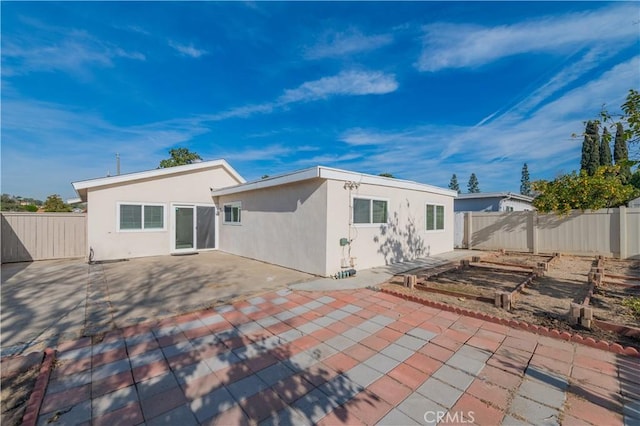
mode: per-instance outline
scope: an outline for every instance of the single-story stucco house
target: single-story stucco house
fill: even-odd
[[[633,199],[628,202],[627,207],[632,208],[640,208],[640,197],[636,197],[638,198]]]
[[[88,203],[88,251],[93,261],[159,255],[176,254],[215,249],[322,276],[330,276],[345,268],[363,269],[437,254],[453,250],[453,201],[457,192],[416,182],[358,173],[319,166],[247,183],[224,159],[175,167],[74,182],[73,186],[81,199]]]
[[[535,210],[532,204],[533,197],[515,193],[507,192],[493,192],[489,193],[471,193],[459,194],[454,201],[454,212],[474,211],[491,212],[503,212],[524,211]]]

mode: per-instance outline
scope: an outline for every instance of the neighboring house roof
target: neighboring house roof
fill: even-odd
[[[211,196],[220,196],[255,190],[293,183],[316,178],[355,182],[359,184],[371,184],[402,189],[408,189],[455,197],[457,192],[434,186],[411,181],[353,172],[321,166],[317,166],[306,169],[292,172],[259,180],[253,181],[230,187],[218,189],[212,189]]]
[[[159,177],[164,177],[172,175],[218,167],[223,168],[240,183],[244,183],[245,179],[239,174],[223,159],[209,161],[204,161],[191,164],[166,168],[160,168],[146,171],[124,174],[75,182],[71,183],[82,201],[87,201],[87,190],[93,188],[109,185],[125,183],[129,183],[134,181]]]
[[[629,201],[628,206],[628,207],[633,208],[640,207],[640,197],[633,199]]]
[[[471,199],[494,198],[500,198],[513,199],[527,202],[531,203],[534,198],[532,197],[520,194],[508,192],[490,192],[486,193],[466,193],[457,195],[457,199]]]

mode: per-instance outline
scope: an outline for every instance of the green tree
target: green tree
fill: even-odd
[[[474,172],[470,176],[468,183],[468,192],[471,193],[479,193],[480,191],[479,186],[479,182]]]
[[[33,204],[29,204],[24,206],[24,210],[30,212],[37,212],[39,207]]]
[[[459,184],[457,179],[457,175],[454,173],[452,176],[448,187],[452,190],[457,191],[458,194],[462,193],[461,192]]]
[[[520,192],[522,195],[531,196],[531,188],[530,177],[527,163],[524,163],[521,173],[521,181]]]
[[[584,137],[582,148],[581,169],[585,171],[590,175],[594,174],[596,170],[600,165],[599,152],[600,148],[599,143],[598,125],[597,121],[588,121],[585,128]]]
[[[614,141],[614,160],[616,164],[622,161],[628,161],[628,150],[625,131],[622,123],[618,122],[616,125],[616,133]]]
[[[55,194],[47,197],[44,203],[43,208],[45,212],[69,212],[73,209],[63,201],[59,195]]]
[[[8,194],[3,194],[1,195],[0,204],[0,209],[3,211],[21,211],[22,209],[20,205],[15,198]]]
[[[190,151],[186,148],[178,148],[169,150],[170,158],[168,159],[161,160],[158,168],[166,168],[189,164],[191,164],[202,160],[199,154]]]
[[[599,158],[601,166],[612,166],[612,161],[610,145],[611,136],[607,128],[604,127],[599,149]]]
[[[627,136],[622,123],[618,122],[616,125],[616,133],[614,143],[614,151],[613,155],[615,164],[620,166],[621,170],[621,178],[623,182],[628,182],[631,176],[630,164],[628,156]]]
[[[640,93],[636,90],[630,89],[626,99],[621,108],[624,114],[623,118],[627,124],[626,138],[629,143],[636,143],[640,142]]]
[[[638,171],[637,169],[633,175],[632,174],[629,180],[629,184],[636,188],[636,189],[640,190],[640,169],[638,169]]]
[[[562,215],[567,214],[573,209],[588,210],[616,207],[623,205],[638,195],[639,191],[632,186],[623,184],[620,178],[620,169],[618,165],[598,167],[593,175],[589,175],[584,169],[578,173],[574,172],[559,177],[552,181],[541,180],[533,182],[533,189],[540,194],[532,201],[535,208],[544,213],[552,211]]]
[[[625,101],[621,106],[622,114],[616,115],[617,122],[605,108],[601,111],[600,115],[604,123],[615,123],[616,129],[616,142],[618,142],[618,137],[626,142],[624,146],[624,150],[628,150],[629,146],[640,143],[640,93],[636,90],[630,89]],[[632,160],[635,160],[637,155],[640,150],[635,150]],[[614,161],[616,149],[614,145]]]

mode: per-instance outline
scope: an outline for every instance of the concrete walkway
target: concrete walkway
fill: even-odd
[[[611,425],[640,424],[640,360],[443,311],[366,289],[321,292],[275,291],[243,301],[156,322],[110,331],[100,342],[87,338],[59,345],[57,364],[48,385],[37,424],[54,420],[62,424],[127,424],[166,425],[227,424],[302,425],[372,424],[393,425],[430,424],[576,424]]]
[[[395,275],[419,268],[430,268],[472,256],[481,256],[485,253],[469,250],[456,250],[435,256],[379,267],[357,271],[356,275],[352,277],[342,279],[328,278],[320,278],[307,281],[302,283],[290,284],[289,288],[293,290],[316,291],[320,290],[322,291],[356,289],[379,285],[389,280]]]

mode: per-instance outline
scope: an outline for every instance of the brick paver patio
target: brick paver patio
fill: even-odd
[[[364,290],[321,292],[292,292],[284,289],[234,304],[111,332],[99,343],[88,338],[60,345],[41,409],[38,424],[56,421],[60,424],[145,424],[150,425],[231,424],[300,425],[371,424],[394,425],[425,424],[591,424],[595,425],[640,424],[640,359],[615,354],[428,307],[386,294]]]

